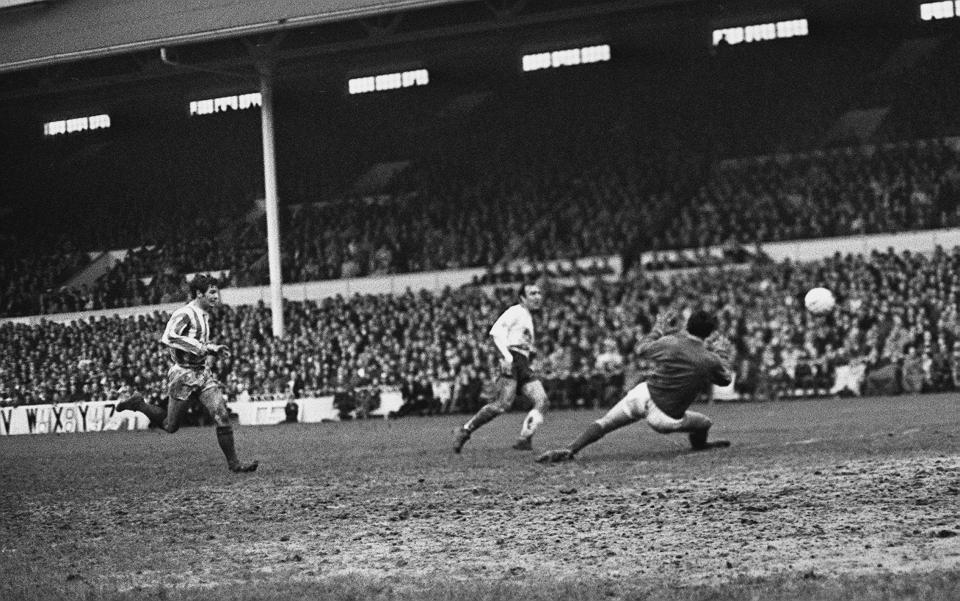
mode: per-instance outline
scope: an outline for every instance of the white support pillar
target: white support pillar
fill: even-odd
[[[270,283],[270,293],[273,335],[278,338],[284,337],[284,326],[280,245],[279,215],[274,134],[274,119],[272,67],[268,62],[259,64],[261,92],[262,137],[264,168],[265,201],[267,232],[267,242]]]

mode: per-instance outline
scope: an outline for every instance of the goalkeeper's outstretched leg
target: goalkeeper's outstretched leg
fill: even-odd
[[[654,430],[661,433],[688,432],[691,448],[698,451],[730,446],[729,441],[707,441],[712,422],[706,415],[687,409],[700,394],[714,385],[725,386],[731,382],[729,365],[731,347],[721,339],[712,339],[709,347],[706,343],[718,326],[714,316],[703,311],[695,311],[688,318],[685,331],[668,334],[666,326],[675,319],[671,312],[661,314],[651,333],[641,345],[639,355],[653,363],[655,367],[648,380],[635,387],[602,418],[591,424],[566,448],[551,450],[539,456],[536,461],[545,463],[571,460],[582,449],[600,439],[609,432],[643,419]]]

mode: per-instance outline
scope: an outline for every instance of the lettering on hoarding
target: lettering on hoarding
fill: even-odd
[[[1,418],[4,430],[4,434],[9,435],[11,434],[11,426],[13,411],[13,409],[9,408],[0,409],[0,420]]]
[[[26,411],[27,415],[28,429],[30,433],[34,433],[37,427],[37,409],[27,409]]]

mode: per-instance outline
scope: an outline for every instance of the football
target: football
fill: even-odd
[[[822,287],[817,287],[808,291],[804,299],[804,303],[807,310],[814,314],[821,314],[829,312],[835,305],[835,299],[831,291]]]

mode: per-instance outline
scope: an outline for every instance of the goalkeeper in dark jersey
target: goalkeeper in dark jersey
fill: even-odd
[[[665,434],[679,432],[688,433],[692,449],[699,450],[730,446],[728,441],[708,441],[708,432],[713,422],[705,415],[689,410],[690,405],[713,385],[724,386],[732,382],[728,366],[730,347],[725,339],[711,339],[710,344],[705,343],[719,326],[716,317],[704,311],[694,311],[687,321],[685,331],[669,333],[676,321],[676,313],[669,311],[662,312],[650,334],[641,344],[638,355],[642,359],[652,362],[654,367],[648,379],[632,389],[604,416],[591,424],[568,447],[545,452],[537,458],[538,462],[547,463],[572,460],[579,451],[612,431],[644,419],[653,430]]]

